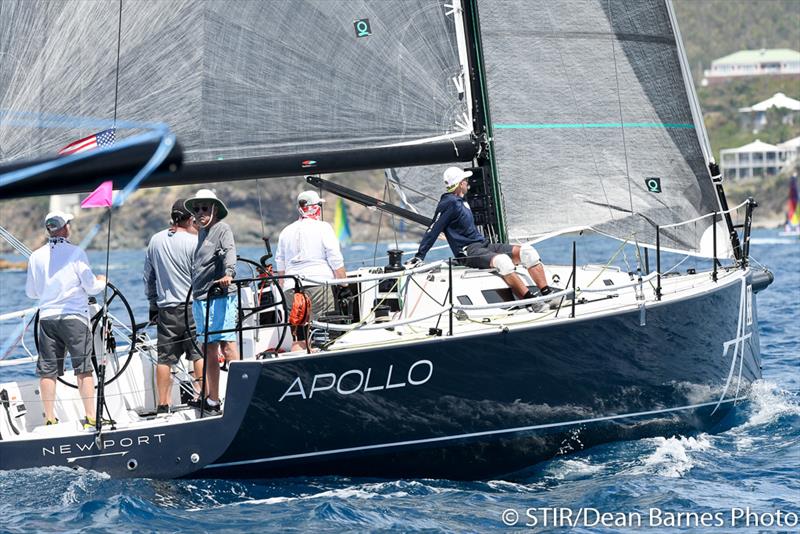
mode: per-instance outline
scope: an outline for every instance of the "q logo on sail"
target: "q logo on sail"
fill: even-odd
[[[356,37],[366,37],[372,35],[369,19],[360,19],[354,21],[354,28],[356,33]]]
[[[657,177],[646,177],[645,182],[646,186],[649,192],[654,193],[662,193],[661,184],[661,179]]]

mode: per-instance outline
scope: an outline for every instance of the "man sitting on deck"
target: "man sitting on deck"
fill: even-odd
[[[405,264],[408,269],[420,265],[438,237],[443,231],[454,255],[463,264],[469,267],[481,269],[495,268],[518,299],[534,298],[535,296],[515,271],[515,265],[523,264],[542,295],[550,294],[553,290],[547,284],[545,270],[537,252],[531,245],[514,245],[502,243],[492,243],[478,231],[470,208],[464,198],[469,188],[468,178],[472,175],[472,171],[466,171],[457,167],[449,167],[443,174],[445,188],[447,192],[442,195],[436,209],[432,224],[427,230],[414,257]]]

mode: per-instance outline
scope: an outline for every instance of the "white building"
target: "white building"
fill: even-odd
[[[720,83],[738,78],[757,76],[781,76],[800,77],[800,52],[789,49],[763,49],[759,50],[743,50],[715,60],[712,63],[711,69],[705,70],[702,85]]]
[[[782,111],[782,122],[785,124],[793,124],[797,115],[800,115],[800,101],[786,96],[785,94],[778,92],[773,97],[748,107],[740,108],[739,112],[743,114],[743,121],[748,127],[752,126],[754,133],[758,133],[768,123],[767,112],[773,108]]]
[[[722,172],[724,177],[730,179],[739,179],[757,177],[772,176],[781,172],[784,168],[794,165],[800,154],[800,137],[775,145],[765,143],[758,140],[738,148],[724,149],[720,151]]]

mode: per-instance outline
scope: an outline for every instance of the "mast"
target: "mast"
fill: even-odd
[[[467,36],[466,42],[469,73],[472,80],[473,112],[473,130],[480,144],[476,157],[477,167],[473,169],[474,179],[470,181],[472,191],[466,196],[477,222],[486,237],[498,242],[506,242],[508,237],[504,218],[502,196],[494,154],[493,138],[488,100],[488,93],[483,59],[478,11],[476,0],[463,0],[462,17]]]

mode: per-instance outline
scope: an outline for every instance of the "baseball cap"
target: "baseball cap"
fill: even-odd
[[[466,171],[458,167],[449,167],[444,171],[443,176],[445,187],[448,191],[458,185],[463,180],[473,175],[472,171]]]
[[[182,221],[192,216],[192,214],[185,206],[186,198],[180,198],[175,201],[172,206],[171,215],[171,221],[174,223]]]
[[[50,232],[56,231],[62,228],[74,218],[74,215],[59,211],[55,211],[47,214],[45,218],[45,228]]]
[[[303,203],[303,202],[307,205],[313,205],[320,204],[326,202],[319,195],[316,191],[310,190],[301,192],[298,196],[297,199],[298,204]]]

